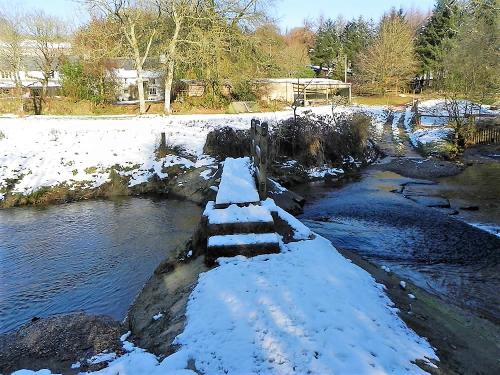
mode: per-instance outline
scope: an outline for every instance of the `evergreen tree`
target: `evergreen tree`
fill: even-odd
[[[498,73],[500,69],[500,61],[497,54],[500,49],[500,39],[498,34],[499,24],[499,11],[495,4],[495,0],[472,0],[467,5],[466,12],[458,25],[456,35],[447,46],[443,59],[442,68],[445,73],[442,80],[442,84],[446,92],[447,96],[460,99],[464,98],[480,103],[493,103],[497,98],[500,87],[500,81]]]
[[[366,20],[361,16],[356,20],[349,21],[346,26],[342,36],[344,51],[349,61],[355,61],[359,52],[367,48],[374,38],[374,26],[372,22]]]
[[[319,26],[315,44],[311,53],[311,62],[315,65],[325,68],[329,68],[333,69],[339,65],[339,61],[343,59],[343,48],[342,37],[343,29],[339,23],[339,22],[329,19]]]
[[[440,76],[439,67],[441,63],[447,41],[455,36],[457,28],[457,24],[459,16],[459,6],[456,0],[437,0],[432,15],[427,23],[423,28],[419,34],[416,49],[421,65],[421,72],[428,75],[432,74]]]

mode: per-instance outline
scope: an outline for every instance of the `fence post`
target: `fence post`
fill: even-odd
[[[268,150],[268,124],[264,122],[261,124],[259,120],[253,119],[251,121],[251,128],[250,132],[251,136],[251,154],[256,174],[257,187],[260,199],[263,200],[267,198],[267,172]]]
[[[416,125],[420,125],[420,117],[418,111],[418,106],[419,100],[415,98],[412,106],[412,110],[414,113],[415,119],[415,123]]]
[[[255,161],[255,149],[256,129],[256,124],[257,120],[253,119],[251,119],[250,139],[251,141],[250,147],[250,151],[252,159],[253,160]]]
[[[267,197],[267,171],[268,149],[268,126],[267,122],[261,123],[261,133],[259,141],[260,150],[261,154],[259,160],[259,173],[260,178],[259,185],[259,193],[261,200],[265,200]]]

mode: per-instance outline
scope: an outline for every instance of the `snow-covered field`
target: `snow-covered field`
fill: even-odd
[[[431,127],[438,126],[446,126],[448,122],[447,117],[432,117],[435,116],[449,116],[454,111],[450,102],[444,99],[434,99],[420,102],[418,107],[421,115],[421,126],[427,126]],[[500,113],[498,110],[492,110],[490,106],[484,105],[479,106],[479,105],[463,100],[457,102],[457,110],[462,116],[467,113],[490,115],[499,115]]]
[[[203,155],[203,147],[208,133],[216,127],[229,126],[239,129],[248,129],[252,118],[268,121],[270,126],[293,115],[290,111],[228,115],[192,115],[128,117],[37,117],[33,116],[24,118],[8,117],[0,118],[0,200],[9,186],[9,191],[28,194],[42,187],[51,187],[61,184],[84,187],[95,188],[109,180],[109,170],[118,164],[117,174],[129,177],[129,186],[147,181],[154,173],[163,178],[167,177],[166,167],[177,165],[187,168],[203,165],[212,162]],[[157,159],[154,151],[159,145],[161,132],[165,132],[168,146],[181,147],[187,154],[191,155],[190,160],[172,155]],[[377,118],[382,115],[382,107],[336,107],[336,113],[351,113],[355,111],[363,111]],[[309,108],[300,108],[299,112],[310,111],[319,115],[331,114],[331,106]]]
[[[449,103],[444,99],[434,99],[419,102],[420,124],[420,129],[412,129],[410,124],[413,116],[410,107],[407,107],[405,114],[405,120],[404,124],[411,143],[416,147],[420,145],[435,144],[445,143],[453,134],[453,129],[448,126],[451,107]],[[465,101],[460,101],[458,104],[458,110],[460,114],[469,113],[477,114],[490,115],[496,116],[500,115],[500,110],[492,110],[490,106],[481,106]]]
[[[438,361],[436,354],[427,341],[408,328],[397,314],[397,310],[384,292],[384,287],[376,282],[369,274],[340,255],[330,242],[320,236],[287,244],[281,243],[281,253],[247,258],[241,256],[220,259],[220,266],[200,275],[198,283],[190,297],[187,308],[187,321],[184,331],[174,340],[180,347],[176,353],[162,360],[127,341],[128,335],[122,336],[123,346],[127,353],[110,361],[108,367],[96,373],[101,375],[196,374],[188,369],[188,361],[192,359],[197,370],[205,374],[418,374],[425,372],[414,363],[417,358],[434,367],[429,360]],[[307,227],[291,216],[281,215],[301,235],[312,234]],[[25,370],[16,374],[34,374]],[[275,206],[269,199],[265,206]]]

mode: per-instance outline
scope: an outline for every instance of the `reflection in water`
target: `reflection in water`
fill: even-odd
[[[44,208],[14,208],[0,211],[0,332],[4,332],[18,327],[33,317],[81,310],[92,313],[105,314],[121,320],[135,296],[158,264],[191,235],[199,219],[200,210],[196,205],[186,202],[132,198],[115,201],[98,201],[82,202]]]
[[[439,184],[435,186],[442,195],[446,196],[450,200],[452,207],[477,206],[479,210],[461,210],[460,215],[468,222],[488,224],[493,228],[500,229],[500,162],[491,163],[476,164],[457,175],[440,179]]]

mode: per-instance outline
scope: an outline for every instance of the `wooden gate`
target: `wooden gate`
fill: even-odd
[[[259,120],[253,119],[251,121],[251,154],[255,170],[258,190],[261,201],[267,198],[267,174],[268,152],[268,124],[265,122],[261,123]]]

